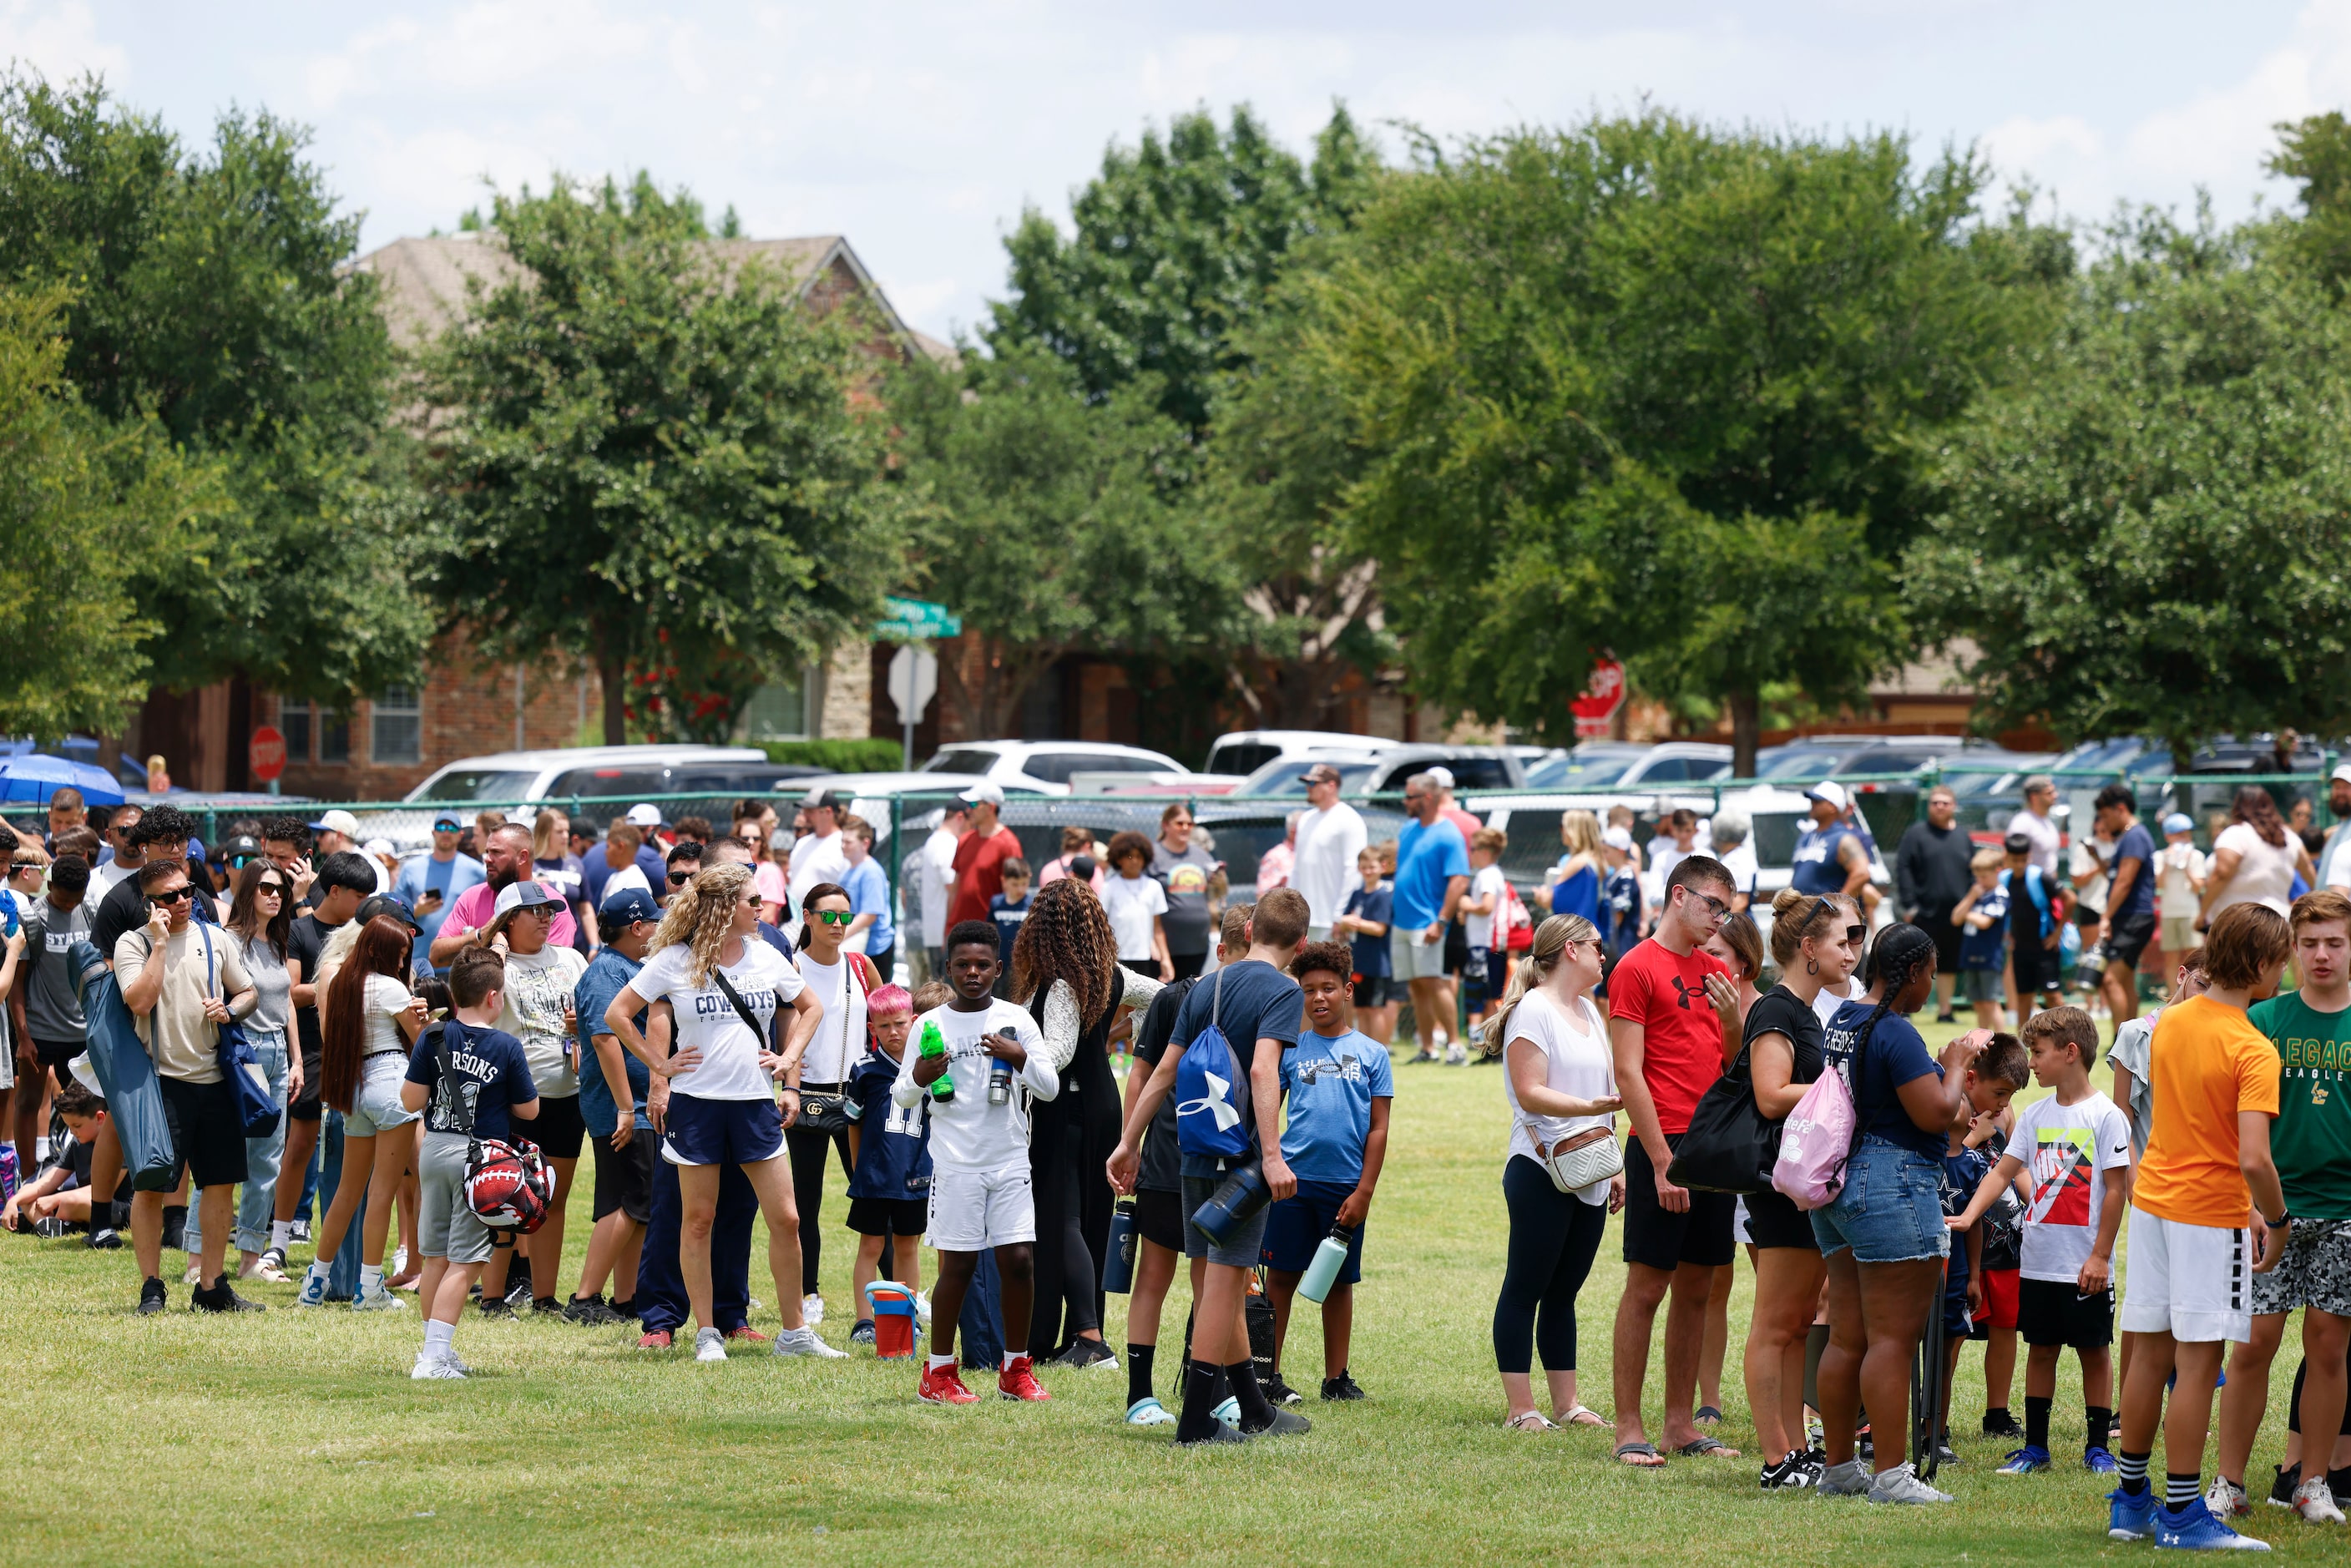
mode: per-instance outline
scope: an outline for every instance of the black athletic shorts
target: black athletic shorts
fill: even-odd
[[[289,1119],[315,1123],[322,1121],[323,1110],[320,1093],[323,1073],[321,1056],[305,1050],[302,1054],[303,1087],[301,1095],[288,1104],[287,1113]]]
[[[1175,1253],[1183,1253],[1185,1241],[1185,1218],[1180,1192],[1139,1187],[1134,1194],[1136,1232],[1144,1239]]]
[[[1405,984],[1387,976],[1369,977],[1358,976],[1353,978],[1353,994],[1354,1006],[1360,1009],[1375,1008],[1404,1000]]]
[[[1956,975],[1960,968],[1961,948],[1966,930],[1949,920],[1948,911],[1938,917],[1922,908],[1917,923],[1928,930],[1933,939],[1937,956],[1938,975]]]
[[[2031,1008],[2036,997],[2062,988],[2062,956],[2059,950],[2042,946],[2038,942],[2022,936],[2011,941],[2011,959],[2017,990],[2026,1005]]]
[[[1817,1255],[1821,1249],[1809,1215],[1794,1207],[1792,1201],[1774,1188],[1745,1196],[1749,1239],[1757,1249],[1800,1249]]]
[[[88,1049],[84,1041],[48,1041],[37,1040],[33,1042],[35,1055],[42,1069],[53,1071],[61,1084],[69,1079],[68,1064]]]
[[[627,1147],[618,1150],[611,1148],[609,1134],[592,1137],[594,1155],[592,1218],[600,1221],[614,1211],[622,1212],[629,1220],[639,1225],[649,1225],[653,1166],[659,1135],[647,1128],[636,1128]],[[545,1119],[547,1101],[542,1100],[541,1121]]]
[[[2105,949],[2106,963],[2110,966],[2118,962],[2135,971],[2158,928],[2158,919],[2151,911],[2135,916],[2117,919],[2112,922]]]
[[[1713,1268],[1731,1263],[1735,1253],[1733,1234],[1736,1197],[1729,1193],[1691,1192],[1687,1212],[1668,1212],[1658,1206],[1651,1161],[1638,1137],[1628,1139],[1625,1151],[1626,1200],[1624,1214],[1623,1260],[1669,1271],[1685,1263]]]
[[[845,1226],[858,1234],[867,1236],[891,1235],[899,1239],[918,1239],[926,1231],[929,1207],[925,1197],[889,1198],[854,1197],[851,1197]]]
[[[2021,1279],[2018,1286],[2017,1331],[2027,1345],[2090,1348],[2105,1347],[2113,1342],[2115,1300],[2112,1287],[2086,1298],[2081,1297],[2074,1281]]]
[[[577,1093],[559,1097],[540,1095],[537,1118],[521,1130],[521,1134],[538,1145],[545,1156],[551,1159],[578,1159],[587,1135]]]
[[[225,1080],[202,1084],[159,1074],[163,1107],[173,1150],[172,1186],[176,1186],[182,1173],[186,1172],[196,1187],[237,1186],[247,1179],[246,1143],[232,1086]]]
[[[1444,944],[1443,971],[1448,976],[1460,977],[1468,967],[1470,960],[1470,951],[1467,936],[1466,920],[1456,920],[1447,923]]]

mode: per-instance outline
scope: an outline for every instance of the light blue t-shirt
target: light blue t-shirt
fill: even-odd
[[[1470,875],[1466,841],[1458,827],[1442,816],[1433,824],[1407,821],[1398,839],[1398,865],[1394,880],[1393,923],[1409,932],[1423,931],[1441,916],[1448,881],[1451,877]]]
[[[1282,1158],[1301,1180],[1355,1184],[1361,1177],[1374,1099],[1394,1098],[1393,1071],[1386,1048],[1353,1029],[1336,1040],[1307,1031],[1282,1052],[1281,1074],[1288,1114],[1281,1140]]]
[[[890,889],[886,873],[878,860],[870,855],[851,867],[842,883],[851,895],[852,915],[872,914],[876,919],[866,934],[866,954],[878,957],[894,946],[895,933],[892,916]]]
[[[445,863],[428,854],[404,862],[394,881],[392,894],[413,911],[427,891],[440,891],[444,895],[442,904],[432,915],[417,914],[422,932],[415,941],[412,967],[426,966],[430,947],[459,894],[486,880],[484,865],[473,857],[455,853]],[[446,965],[435,971],[445,975]]]

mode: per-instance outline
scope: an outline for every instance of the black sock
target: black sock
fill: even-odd
[[[1155,1344],[1138,1344],[1129,1342],[1127,1348],[1129,1384],[1128,1395],[1130,1406],[1152,1396],[1154,1362],[1155,1355]]]
[[[1274,1411],[1259,1386],[1253,1358],[1244,1357],[1241,1361],[1228,1364],[1224,1370],[1240,1407],[1240,1428],[1245,1434],[1263,1431],[1274,1423]]]
[[[1196,1361],[1187,1361],[1185,1367],[1182,1404],[1176,1433],[1177,1442],[1195,1442],[1207,1438],[1217,1423],[1212,1412],[1218,1400],[1216,1393],[1217,1367]]]
[[[1219,1364],[1209,1364],[1212,1376],[1213,1404],[1219,1406],[1228,1398],[1232,1396],[1234,1393],[1228,1377],[1226,1368]]]
[[[2090,1448],[2103,1448],[2108,1446],[2113,1416],[2111,1409],[2100,1406],[2087,1406],[2086,1413],[2085,1451]]]
[[[2134,1453],[2126,1450],[2116,1455],[2121,1490],[2126,1495],[2135,1497],[2144,1495],[2148,1490],[2147,1474],[2152,1451]]]
[[[2166,1505],[2175,1511],[2184,1508],[2198,1500],[2201,1493],[2200,1472],[2185,1473],[2167,1472]]]
[[[2330,1469],[2327,1473],[2327,1479],[2330,1490],[2339,1497],[2351,1492],[2351,1466],[2339,1469]]]
[[[1986,1432],[2003,1427],[2014,1419],[2007,1406],[1987,1407],[1982,1419],[1982,1425]]]
[[[2025,1403],[2026,1442],[2028,1446],[2047,1449],[2053,1398],[2036,1397],[2028,1395]]]

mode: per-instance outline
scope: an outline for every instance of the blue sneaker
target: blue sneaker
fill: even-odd
[[[2118,1489],[2109,1494],[2110,1509],[2109,1539],[2121,1542],[2149,1540],[2156,1532],[2156,1512],[2155,1495],[2150,1487],[2133,1497]]]
[[[2102,1446],[2092,1446],[2085,1448],[2082,1463],[2085,1469],[2097,1474],[2114,1474],[2118,1472],[2117,1463],[2109,1451]]]
[[[2052,1458],[2048,1450],[2043,1447],[2030,1445],[2009,1453],[2006,1463],[1997,1469],[1996,1475],[2022,1475],[2049,1470],[2052,1467]]]
[[[299,1307],[321,1307],[325,1299],[326,1279],[312,1272],[306,1272],[296,1304]]]
[[[2269,1543],[2240,1533],[2211,1514],[2200,1496],[2177,1511],[2168,1505],[2156,1515],[2156,1543],[2158,1548],[2188,1550],[2236,1550],[2270,1552]]]

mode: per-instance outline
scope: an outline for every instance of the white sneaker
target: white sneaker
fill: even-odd
[[[413,1367],[411,1375],[412,1380],[461,1380],[466,1377],[467,1372],[454,1357],[420,1355]]]
[[[918,1291],[915,1297],[915,1310],[919,1327],[925,1330],[929,1328],[932,1319],[932,1309],[930,1301],[927,1295]]]
[[[1174,1413],[1167,1411],[1156,1397],[1148,1396],[1131,1406],[1125,1416],[1126,1424],[1140,1427],[1149,1427],[1176,1424],[1179,1419]]]
[[[804,1356],[820,1359],[847,1359],[847,1354],[829,1345],[817,1335],[812,1325],[795,1330],[780,1330],[773,1339],[771,1354],[779,1356]]]
[[[1866,1499],[1872,1503],[1917,1504],[1948,1503],[1954,1500],[1951,1495],[1939,1491],[1917,1478],[1911,1464],[1907,1462],[1874,1476]]]
[[[695,1344],[695,1360],[699,1363],[724,1363],[727,1358],[723,1336],[716,1328],[705,1327],[697,1331]]]
[[[1447,1049],[1445,1055],[1445,1064],[1450,1066],[1467,1066],[1468,1059],[1466,1046],[1457,1040],[1451,1043]]]
[[[385,1270],[386,1278],[397,1277],[407,1272],[408,1261],[408,1253],[404,1245],[395,1246],[393,1254]]]
[[[2346,1522],[2345,1514],[2335,1502],[2327,1478],[2322,1475],[2302,1482],[2295,1490],[2293,1507],[2304,1520],[2314,1523],[2343,1524]]]
[[[804,1323],[810,1328],[820,1325],[824,1318],[825,1304],[820,1294],[804,1295],[802,1305]]]
[[[386,1290],[380,1281],[372,1291],[363,1289],[352,1302],[352,1310],[361,1312],[404,1311],[409,1304]]]
[[[184,1271],[183,1281],[186,1285],[194,1286],[202,1283],[200,1264],[190,1263]]]
[[[2252,1510],[2246,1490],[2217,1474],[2205,1496],[2207,1510],[2216,1518],[2225,1522],[2233,1519],[2250,1516]]]

